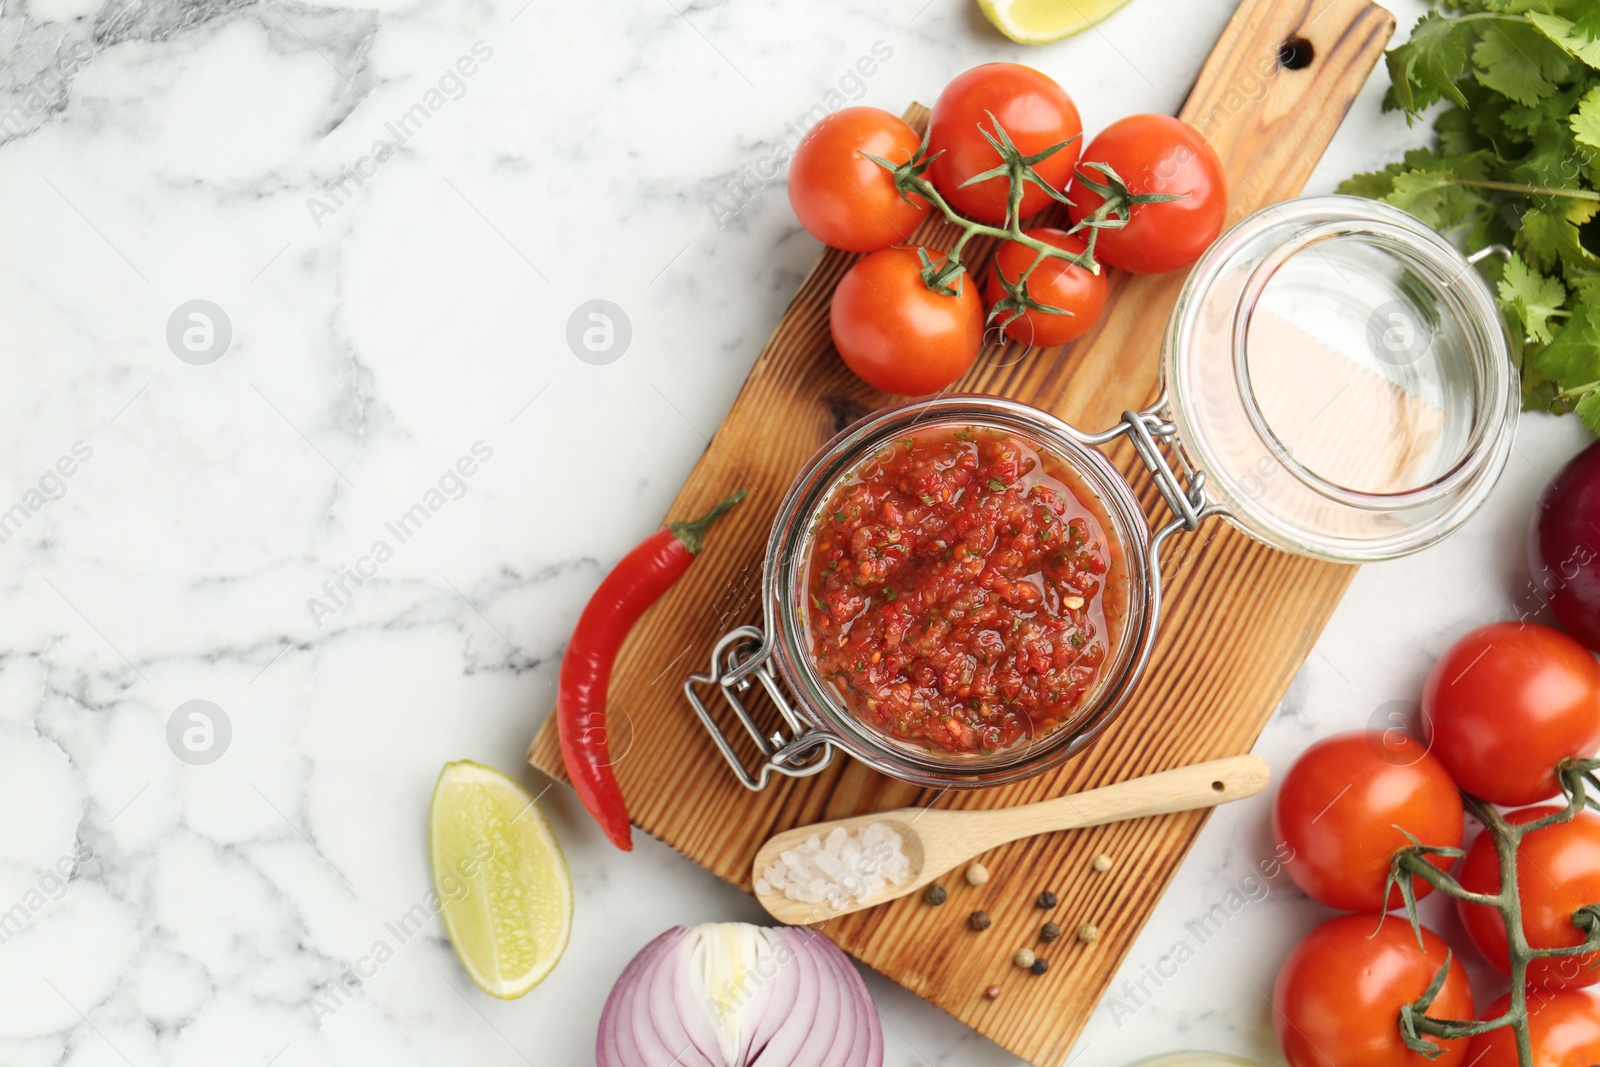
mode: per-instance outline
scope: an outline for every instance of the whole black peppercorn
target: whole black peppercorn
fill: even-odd
[[[1041,909],[1048,909],[1057,906],[1058,902],[1058,897],[1053,891],[1045,890],[1038,895],[1037,904]]]
[[[932,884],[924,891],[923,898],[926,904],[936,906],[942,905],[947,899],[947,891],[942,885]]]
[[[1040,934],[1040,939],[1048,943],[1057,940],[1061,935],[1061,930],[1058,924],[1052,921],[1044,924],[1041,929]]]
[[[1042,975],[1047,972],[1049,965],[1048,960],[1041,958],[1037,958],[1032,965],[1031,972],[1036,975]]]
[[[973,931],[983,931],[988,929],[991,925],[992,921],[989,915],[986,911],[980,910],[972,913],[969,918],[969,925]]]

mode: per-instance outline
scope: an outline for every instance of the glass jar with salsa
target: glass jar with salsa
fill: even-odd
[[[763,591],[773,639],[753,626],[730,633],[718,650],[719,671],[761,683],[790,729],[810,739],[753,776],[740,768],[745,784],[759,789],[771,774],[819,769],[835,747],[903,780],[932,785],[987,785],[1019,780],[1063,761],[1087,745],[1125,702],[1149,649],[1157,584],[1149,566],[1153,535],[1126,480],[1094,445],[1097,440],[1028,405],[989,396],[947,396],[886,409],[862,419],[817,456],[792,486],[771,533]],[[784,747],[749,723],[750,736],[777,756]],[[686,688],[704,719],[712,720],[691,682]],[[769,646],[761,659],[746,658],[754,639]],[[738,764],[731,743],[716,733],[725,755]]]

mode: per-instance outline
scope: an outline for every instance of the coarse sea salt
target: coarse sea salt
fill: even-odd
[[[886,889],[911,877],[910,861],[904,851],[902,837],[885,823],[870,823],[855,834],[836,827],[824,838],[814,834],[798,845],[779,854],[778,860],[756,876],[755,887],[758,896],[779,893],[793,901],[824,905],[835,911],[872,899]]]

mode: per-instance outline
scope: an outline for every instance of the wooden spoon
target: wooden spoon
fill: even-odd
[[[900,835],[911,874],[863,901],[847,900],[843,907],[793,900],[776,891],[758,895],[758,900],[774,918],[787,925],[811,924],[881,904],[916,891],[975,856],[1003,844],[1042,833],[1102,825],[1125,820],[1206,808],[1261,793],[1271,779],[1267,764],[1255,755],[1240,755],[1186,766],[1059,798],[1002,809],[978,810],[907,808],[863,815],[791,829],[774,836],[757,852],[754,870],[759,878],[784,852],[802,844],[814,834],[824,838],[837,827],[856,834],[873,823],[885,824]]]

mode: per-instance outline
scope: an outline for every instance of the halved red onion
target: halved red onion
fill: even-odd
[[[743,924],[707,924],[673,928],[650,943],[624,968],[602,1012],[596,1052],[597,1067],[882,1067],[884,1042],[875,1006],[855,966],[830,940],[808,928],[766,928]]]

